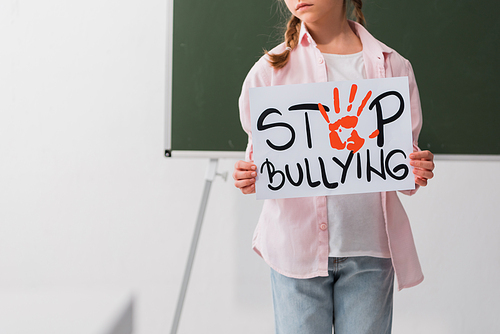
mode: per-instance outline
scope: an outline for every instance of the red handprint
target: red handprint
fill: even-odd
[[[358,123],[358,119],[372,94],[372,91],[368,91],[358,108],[356,116],[345,116],[339,119],[335,122],[331,124],[325,109],[321,103],[318,104],[319,109],[323,117],[329,125],[330,135],[329,134],[331,147],[338,150],[342,150],[346,148],[354,152],[355,153],[361,149],[365,143],[365,139],[361,138],[355,128]],[[338,88],[335,87],[333,93],[334,107],[335,113],[340,114],[339,97],[339,93]],[[349,104],[347,108],[347,112],[350,112],[352,108],[352,103],[356,95],[357,89],[357,85],[353,84],[350,91]],[[344,142],[341,138],[340,134],[345,130],[348,130],[352,129],[349,137]],[[374,138],[379,134],[378,130],[375,130],[368,138]]]

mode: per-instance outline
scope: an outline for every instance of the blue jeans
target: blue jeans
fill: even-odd
[[[297,279],[284,276],[271,269],[271,276],[276,330],[276,334],[332,334],[332,325],[336,334],[390,334],[392,325],[394,273],[391,259],[362,256],[363,257],[329,258],[329,276],[306,279]]]

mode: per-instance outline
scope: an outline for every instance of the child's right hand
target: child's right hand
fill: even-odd
[[[255,193],[255,184],[256,180],[255,178],[257,174],[257,166],[252,162],[248,162],[240,160],[240,161],[236,162],[235,167],[233,174],[234,183],[237,188],[240,189],[243,194],[248,194]]]

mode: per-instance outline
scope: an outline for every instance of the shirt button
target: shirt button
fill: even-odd
[[[328,227],[326,223],[322,223],[321,225],[320,223],[320,229],[324,231],[328,228]]]
[[[323,64],[324,60],[323,58],[318,58],[318,62],[319,64]]]

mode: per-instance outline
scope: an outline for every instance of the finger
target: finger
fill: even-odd
[[[243,194],[250,194],[255,193],[255,184],[252,184],[252,185],[240,189]]]
[[[435,166],[436,165],[432,162],[434,161],[422,160],[410,160],[410,165],[414,167],[430,170],[430,171],[434,170]]]
[[[236,180],[234,183],[235,187],[241,189],[251,186],[255,184],[255,179],[253,178],[249,178],[251,179]]]
[[[236,162],[235,167],[236,170],[257,170],[257,168],[255,164],[251,161],[244,161],[240,160]]]
[[[434,175],[431,171],[425,169],[421,169],[415,168],[413,171],[413,172],[417,177],[425,179],[431,179],[435,176]]]
[[[410,159],[420,159],[433,160],[433,155],[430,151],[426,150],[424,151],[420,151],[414,152],[410,154]]]
[[[241,160],[235,163],[235,168],[232,175],[234,180],[237,180],[245,178],[255,177],[256,175],[256,166],[251,162],[241,161]],[[251,174],[240,174],[243,173],[247,172]]]
[[[424,151],[420,151],[411,153],[410,155],[410,159],[414,160],[421,159],[432,161],[433,161],[434,157],[434,156],[430,151],[426,150]]]
[[[423,187],[425,187],[427,184],[428,183],[426,179],[423,179],[417,176],[415,178],[415,183]]]
[[[241,180],[254,178],[257,176],[257,172],[255,171],[245,171],[235,170],[233,173],[233,179],[236,181]]]

